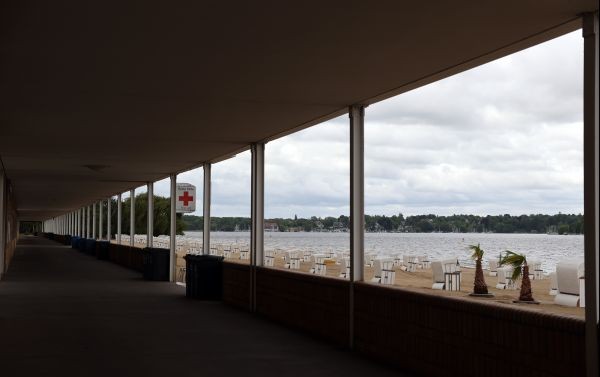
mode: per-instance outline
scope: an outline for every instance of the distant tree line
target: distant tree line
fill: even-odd
[[[154,236],[170,234],[170,199],[154,195]],[[134,234],[147,234],[147,209],[148,197],[146,192],[135,196],[135,230]],[[125,198],[122,203],[121,234],[130,234],[130,218],[131,198]],[[117,200],[113,198],[111,201],[111,226],[112,234],[117,234]],[[180,235],[184,233],[184,223],[182,214],[177,214],[176,229],[176,233]],[[107,203],[103,200],[103,224],[104,232],[106,232],[107,220]],[[99,210],[97,206],[96,213],[96,226],[99,227]]]
[[[457,215],[447,216],[427,215],[403,216],[403,214],[390,216],[380,215],[365,215],[366,232],[421,232],[425,233],[436,232],[447,233],[451,232],[466,233],[470,232],[481,233],[485,232],[500,233],[542,233],[565,234],[583,234],[583,214],[564,214],[560,213],[555,215],[537,214],[514,216],[508,214],[493,216]],[[291,218],[274,218],[265,220],[265,227],[277,231],[347,231],[349,227],[349,216],[343,216],[336,217],[312,217],[308,219],[295,217]],[[244,217],[211,217],[211,231],[242,231],[250,229],[250,218]],[[203,216],[184,215],[183,222],[186,230],[203,230]]]

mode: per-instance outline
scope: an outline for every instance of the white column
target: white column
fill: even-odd
[[[122,224],[122,195],[120,192],[117,197],[117,231],[116,240],[118,244],[121,244]]]
[[[252,145],[251,151],[252,153],[251,179],[251,256],[252,265],[257,266],[262,266],[264,262],[264,159],[265,143],[257,143]]]
[[[99,208],[99,239],[102,240],[103,238],[103,200],[101,200],[98,202]]]
[[[349,108],[350,126],[350,280],[352,283],[364,280],[364,106],[358,105],[354,105]],[[349,322],[349,343],[352,348],[354,344],[354,289],[352,284],[350,289]]]
[[[96,219],[96,203],[95,201],[92,205],[92,238],[95,239],[97,238]]]
[[[4,174],[4,172],[0,172],[0,280],[5,272],[4,259],[5,261],[5,241],[6,233],[5,235],[6,223],[6,203],[5,205],[6,197],[6,192],[5,188],[6,180]]]
[[[206,162],[203,166],[204,173],[203,182],[204,183],[203,190],[203,248],[202,253],[206,255],[210,254],[210,218],[211,196],[211,164]]]
[[[350,257],[351,261],[350,280],[354,282],[364,280],[364,106],[357,105],[350,107],[349,111],[350,119]]]
[[[153,183],[148,181],[147,188],[147,247],[153,247],[153,239],[154,217],[154,212]]]
[[[178,177],[174,174],[170,176],[171,181],[170,188],[170,245],[169,272],[170,270],[169,281],[171,282],[175,282],[176,272],[176,177]]]
[[[112,223],[112,218],[111,220],[112,212],[112,208],[111,210],[112,204],[112,196],[108,198],[107,203],[107,240],[110,242],[112,238],[112,227],[111,229]]]
[[[134,240],[135,234],[135,189],[130,190],[130,246],[134,247],[135,243],[135,238]]]
[[[91,208],[88,204],[86,211],[86,238],[88,238],[88,240],[91,236]]]
[[[599,145],[599,125],[598,48],[598,13],[587,13],[583,17],[584,59],[584,76],[583,89],[584,107],[583,111],[584,129],[584,245],[585,271],[585,298],[586,304],[585,311],[586,373],[587,377],[594,377],[599,375],[598,356],[598,333],[599,313],[598,309],[599,295],[599,228]]]

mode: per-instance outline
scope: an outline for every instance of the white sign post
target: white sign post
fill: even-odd
[[[196,188],[194,185],[186,183],[176,183],[176,213],[190,213],[195,211],[196,205]]]

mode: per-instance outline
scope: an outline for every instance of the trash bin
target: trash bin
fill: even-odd
[[[169,250],[158,248],[144,248],[142,252],[143,264],[143,277],[145,280],[162,281],[169,281]]]
[[[78,251],[83,252],[85,251],[85,243],[86,239],[82,237],[81,237],[76,240],[76,247]]]
[[[96,241],[95,239],[86,239],[85,242],[85,247],[84,252],[87,254],[91,255],[95,255]]]
[[[76,236],[73,236],[71,239],[71,248],[76,249],[78,248],[78,244],[80,237]]]
[[[222,268],[223,256],[205,255],[195,255],[187,254],[184,258],[186,261],[186,297],[207,300],[221,300],[222,296]]]
[[[108,260],[109,258],[109,249],[110,243],[107,241],[97,241],[96,244],[96,255],[97,259],[104,260]]]

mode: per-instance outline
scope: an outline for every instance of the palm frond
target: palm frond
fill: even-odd
[[[479,243],[476,245],[469,245],[469,249],[473,251],[472,255],[471,256],[472,259],[478,260],[482,258],[484,253],[483,248],[482,250]]]
[[[500,261],[500,266],[508,265],[513,267],[513,273],[511,279],[514,281],[520,277],[522,273],[522,268],[526,263],[526,256],[523,254],[516,253],[509,250],[506,250]]]

